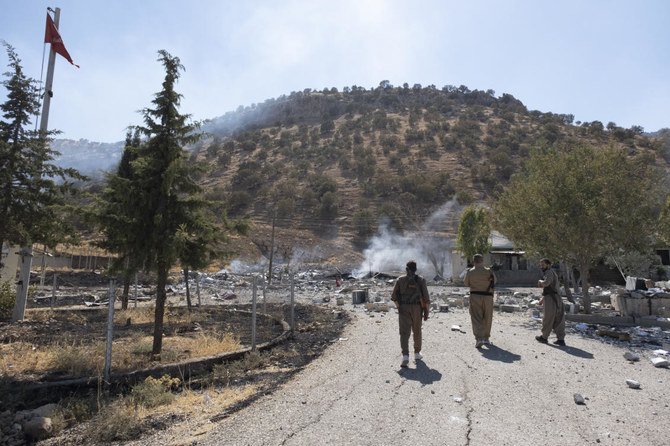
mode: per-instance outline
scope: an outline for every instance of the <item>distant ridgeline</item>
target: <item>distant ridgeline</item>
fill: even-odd
[[[76,140],[62,139],[54,139],[51,143],[52,148],[60,153],[55,162],[58,166],[75,168],[85,175],[92,177],[96,177],[101,176],[102,172],[110,170],[115,168],[119,161],[123,150],[124,142],[120,141],[115,143],[102,143],[89,141],[85,139]]]

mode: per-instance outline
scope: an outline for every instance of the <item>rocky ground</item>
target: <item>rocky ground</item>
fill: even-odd
[[[338,287],[334,275],[307,270],[295,277],[294,301],[302,305],[296,313],[296,338],[271,352],[266,363],[234,385],[252,382],[257,390],[232,406],[210,407],[202,413],[168,414],[146,422],[139,444],[312,444],[317,443],[342,444],[399,444],[420,437],[422,444],[555,444],[595,442],[618,444],[642,438],[638,444],[665,444],[650,433],[667,412],[667,371],[650,363],[670,348],[670,332],[648,327],[610,327],[586,322],[569,322],[569,348],[563,349],[536,344],[533,337],[538,327],[537,289],[498,289],[495,322],[495,347],[482,351],[474,350],[466,308],[466,289],[443,283],[431,283],[429,289],[434,303],[433,316],[426,324],[426,360],[407,371],[398,370],[396,311],[387,305],[394,277],[382,275],[360,279],[347,278]],[[194,303],[249,307],[254,294],[254,279],[252,275],[224,273],[200,276],[200,299],[192,287]],[[279,303],[289,321],[290,283],[284,278],[264,287],[259,281],[255,292],[259,309]],[[61,287],[56,302],[105,304],[106,288],[83,291],[78,287]],[[66,430],[45,444],[92,444],[83,424]],[[185,304],[185,284],[175,283],[168,298],[172,306]],[[602,298],[596,298],[602,314],[610,314],[608,290],[596,290]],[[353,305],[352,294],[359,289],[367,289],[368,304]],[[137,293],[150,301],[137,304],[150,305],[152,290],[146,286]],[[586,406],[576,406],[573,400],[575,392],[584,395]],[[641,389],[634,391],[627,387],[626,378],[640,382]],[[638,355],[638,363],[625,360],[623,353]],[[507,441],[495,436],[494,429],[510,435]],[[599,427],[587,420],[596,410]],[[552,437],[552,432],[563,429],[567,423],[567,433]],[[44,300],[36,299],[31,306],[49,306]],[[636,407],[629,415],[622,403]],[[348,318],[354,322],[341,333]],[[403,423],[391,422],[399,418],[411,422]],[[660,428],[660,436],[669,434]],[[608,411],[607,404],[617,407]],[[580,431],[578,425],[589,425]]]

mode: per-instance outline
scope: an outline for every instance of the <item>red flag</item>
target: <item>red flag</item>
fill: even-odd
[[[79,65],[74,64],[72,59],[65,47],[61,37],[50,15],[47,13],[46,27],[45,36],[45,43],[50,43],[53,51],[61,55],[73,65],[79,68]]]

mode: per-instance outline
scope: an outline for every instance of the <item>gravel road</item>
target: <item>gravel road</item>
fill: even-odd
[[[456,309],[448,313],[435,313],[424,325],[424,362],[410,363],[410,369],[401,369],[396,312],[366,314],[361,307],[353,310],[353,320],[341,339],[278,391],[216,423],[196,435],[164,431],[161,442],[179,445],[461,445],[564,445],[603,444],[670,445],[670,370],[655,368],[644,354],[638,363],[630,363],[622,357],[626,349],[575,334],[568,334],[566,348],[540,344],[533,338],[539,331],[537,322],[524,314],[494,313],[492,347],[475,350],[467,311]],[[634,390],[625,385],[628,378],[641,382],[641,389]],[[574,393],[584,395],[586,405],[575,405]],[[459,324],[466,333],[450,330],[453,324]]]

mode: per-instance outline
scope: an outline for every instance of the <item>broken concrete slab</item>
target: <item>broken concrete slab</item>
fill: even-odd
[[[658,357],[657,357],[650,358],[651,361],[654,366],[658,368],[666,368],[670,367],[670,361],[664,358]]]

